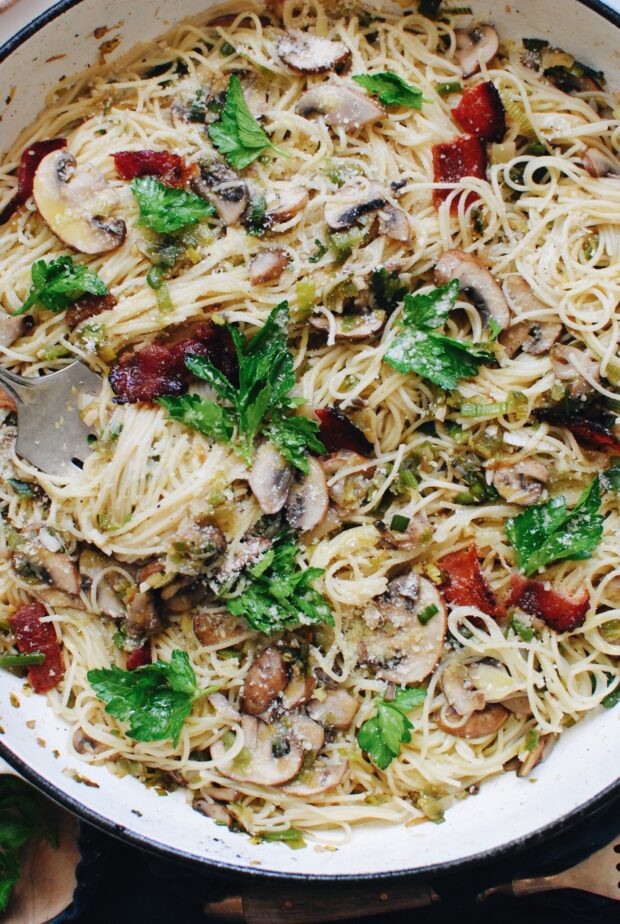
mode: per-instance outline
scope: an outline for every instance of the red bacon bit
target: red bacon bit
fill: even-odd
[[[448,554],[437,561],[437,565],[446,576],[439,588],[446,602],[459,606],[470,606],[475,607],[490,616],[497,619],[503,618],[506,614],[506,608],[498,602],[480,567],[476,545],[472,544],[466,549]]]
[[[134,649],[127,654],[126,661],[126,668],[129,672],[135,669],[152,663],[152,656],[150,640],[146,640],[140,647]]]
[[[520,607],[524,612],[538,617],[557,632],[565,632],[574,630],[583,624],[590,604],[588,592],[584,590],[578,598],[568,597],[552,589],[547,589],[544,582],[529,579],[517,574],[511,576],[512,592],[508,605]]]
[[[165,340],[150,344],[138,351],[124,353],[110,370],[109,379],[118,404],[154,401],[157,397],[168,395],[180,395],[186,392],[190,375],[185,365],[185,359],[192,355],[205,356],[236,385],[238,370],[232,338],[226,328],[208,320],[184,327],[167,336]]]
[[[167,151],[139,150],[141,151],[122,151],[112,154],[119,177],[125,180],[131,180],[138,177],[151,176],[155,177],[168,186],[175,186],[180,187],[185,185],[191,171],[181,156]]]
[[[42,653],[46,656],[43,664],[30,667],[28,671],[29,682],[36,693],[44,693],[56,686],[64,674],[64,665],[60,647],[53,625],[49,623],[44,623],[40,620],[48,615],[46,608],[40,602],[34,602],[21,606],[9,620],[12,629],[15,635],[18,650],[22,653]]]
[[[373,451],[373,446],[358,427],[350,421],[346,415],[332,407],[316,409],[315,414],[319,420],[319,438],[325,446],[328,453],[337,452],[341,450],[346,450],[354,452],[366,457],[370,456]]]
[[[579,411],[565,412],[561,407],[555,406],[534,409],[533,416],[554,426],[564,427],[570,431],[580,443],[591,449],[603,452],[610,451],[620,452],[620,439],[600,420],[595,419],[598,413],[597,409],[584,408],[580,415]]]
[[[25,203],[32,193],[34,174],[42,159],[48,154],[56,150],[66,147],[66,139],[58,138],[33,143],[23,151],[17,173],[18,185],[17,191],[14,197],[0,213],[0,225],[7,223],[20,206]]]
[[[435,182],[450,183],[458,183],[463,177],[472,176],[483,179],[486,175],[486,151],[481,141],[473,135],[461,135],[449,142],[434,145],[432,149]],[[441,204],[453,191],[449,189],[434,189],[433,194],[433,204],[437,210]],[[451,211],[456,211],[461,195],[456,195],[451,204]],[[467,195],[466,205],[478,197],[470,191]]]
[[[117,303],[116,299],[111,293],[104,296],[89,294],[85,294],[78,299],[71,308],[68,309],[65,314],[65,321],[68,327],[72,330],[87,319],[96,316],[105,311],[113,309]]]
[[[505,111],[499,93],[491,80],[465,90],[459,103],[452,111],[452,116],[462,130],[476,136],[484,142],[501,142],[506,132]]]

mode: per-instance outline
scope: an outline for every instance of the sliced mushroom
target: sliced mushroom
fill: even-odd
[[[278,190],[278,194],[276,199],[270,206],[266,212],[265,217],[271,224],[280,224],[288,221],[304,209],[308,203],[309,199],[308,191],[300,187],[289,184],[285,187],[281,186]]]
[[[325,475],[319,462],[311,457],[307,457],[308,473],[295,482],[290,489],[286,503],[286,513],[289,524],[295,529],[306,532],[318,526],[327,513],[329,505],[329,495]]]
[[[476,688],[467,666],[464,662],[456,661],[447,665],[441,675],[441,684],[443,692],[450,707],[460,716],[466,719],[470,717],[474,712],[483,710],[486,704],[485,693]]]
[[[303,770],[294,780],[282,787],[283,791],[288,794],[300,797],[311,797],[333,789],[343,781],[348,769],[348,761],[337,764],[316,764],[307,770]]]
[[[23,336],[27,329],[25,316],[12,316],[8,314],[0,314],[0,347],[9,348],[15,342]]]
[[[200,643],[205,646],[215,646],[219,648],[225,648],[231,645],[248,634],[248,626],[246,621],[226,613],[211,613],[203,612],[193,615],[193,630]]]
[[[175,613],[184,613],[193,609],[206,599],[208,592],[205,582],[199,579],[194,581],[189,578],[182,578],[172,582],[164,587],[161,592],[161,599],[167,612]]]
[[[35,173],[33,185],[33,196],[38,211],[52,232],[69,247],[82,253],[97,254],[113,250],[122,244],[126,236],[126,226],[124,221],[107,217],[109,213],[118,203],[117,193],[104,177],[87,164],[78,169],[75,158],[63,148],[49,154],[42,159]]]
[[[431,673],[441,656],[447,624],[446,606],[436,587],[427,578],[420,579],[412,572],[389,582],[386,592],[376,599],[373,605],[368,607],[363,617],[373,630],[360,641],[358,651],[360,662],[373,664],[378,678],[407,686],[420,682]],[[421,614],[428,614],[430,606],[435,608],[435,613],[423,624],[419,618]]]
[[[430,535],[431,531],[427,517],[423,512],[409,519],[408,527],[401,532],[390,529],[384,521],[378,521],[375,525],[382,537],[382,546],[388,544],[393,547],[409,549],[414,548],[424,541],[425,537]]]
[[[297,72],[309,74],[317,74],[329,71],[342,71],[348,63],[351,57],[351,51],[343,42],[330,40],[296,29],[288,29],[278,43],[277,50],[280,59],[289,67]]]
[[[65,552],[53,552],[42,546],[37,551],[36,556],[39,562],[49,577],[50,582],[58,589],[72,595],[78,595],[81,589],[79,572],[76,564]]]
[[[479,71],[482,65],[490,62],[497,52],[499,47],[499,37],[495,29],[485,24],[472,30],[459,29],[455,30],[456,42],[456,57],[462,69],[463,76],[467,77]]]
[[[258,285],[277,280],[284,270],[289,262],[289,255],[285,250],[277,248],[260,251],[250,260],[249,269],[249,277],[252,285]]]
[[[96,741],[84,732],[79,726],[75,731],[72,737],[72,745],[76,752],[84,756],[93,756],[107,750],[105,745]]]
[[[476,689],[483,692],[486,704],[500,702],[505,705],[508,699],[515,697],[520,689],[517,681],[515,681],[504,664],[491,658],[484,659],[468,663],[469,675]]]
[[[224,806],[218,803],[210,801],[198,793],[192,800],[192,808],[201,814],[212,819],[216,824],[227,825],[231,822],[231,816]]]
[[[345,730],[349,728],[360,706],[359,700],[344,690],[328,690],[323,699],[313,699],[308,703],[307,710],[311,718],[325,727],[340,730]]]
[[[293,477],[293,471],[291,466],[284,457],[271,442],[265,441],[256,449],[253,465],[248,479],[250,487],[263,513],[268,514],[278,513],[286,503]]]
[[[411,229],[406,212],[402,209],[394,206],[388,205],[379,212],[379,233],[394,240],[407,243],[411,240]]]
[[[532,459],[524,459],[517,462],[498,465],[493,471],[492,482],[501,497],[511,502],[525,507],[546,499],[547,493],[544,486],[549,476],[548,470],[544,464]]]
[[[207,522],[199,521],[181,529],[173,537],[169,553],[175,568],[179,573],[194,576],[204,568],[205,563],[222,554],[226,548],[226,539],[221,530],[215,525]],[[142,582],[138,575],[138,584]]]
[[[541,735],[535,748],[529,753],[527,757],[521,764],[517,772],[517,776],[522,778],[529,776],[532,770],[548,756],[556,742],[558,736],[554,734]]]
[[[385,196],[379,184],[372,182],[361,185],[346,185],[341,188],[338,193],[330,198],[325,206],[324,213],[325,220],[329,227],[335,230],[341,230],[349,228],[357,221],[365,215],[383,208],[386,204]]]
[[[264,712],[284,689],[288,682],[288,674],[284,660],[281,653],[277,648],[269,647],[260,653],[253,662],[245,678],[242,691],[241,706],[245,713],[253,715],[259,715]]]
[[[589,381],[583,376],[583,371],[596,381],[600,381],[600,366],[599,361],[575,347],[560,344],[553,347],[551,354],[552,367],[556,378],[565,383],[569,395],[573,398],[579,398],[592,392],[593,388]]]
[[[464,721],[458,713],[450,708],[443,710],[441,714],[437,719],[437,725],[446,733],[459,738],[476,739],[495,734],[504,723],[510,714],[502,705],[494,703],[488,705],[481,711],[477,711]]]
[[[325,736],[324,730],[322,726],[307,716],[303,715],[296,715],[291,717],[289,726],[292,737],[297,741],[304,751],[314,754],[318,753],[322,747],[324,742]]]
[[[434,274],[435,282],[441,286],[455,279],[459,282],[462,291],[474,304],[487,325],[492,318],[502,328],[507,327],[510,321],[510,309],[500,287],[487,267],[472,255],[456,249],[444,252],[435,267]]]
[[[241,717],[241,713],[231,704],[225,695],[219,692],[215,692],[207,696],[209,702],[219,717],[226,721],[234,723],[240,721]]]
[[[524,717],[533,714],[528,695],[522,694],[502,700],[502,705],[515,715],[519,717]]]
[[[333,126],[341,126],[348,130],[356,130],[373,123],[385,116],[385,110],[377,103],[369,97],[351,88],[341,85],[327,83],[317,85],[304,92],[296,105],[296,112],[305,117],[310,117],[316,115],[323,115],[326,125]]]
[[[126,627],[128,636],[141,638],[145,636],[152,636],[161,630],[163,623],[157,612],[151,591],[143,592],[137,591],[127,604],[126,615]]]
[[[306,676],[302,674],[297,674],[290,680],[282,693],[281,700],[281,704],[284,711],[291,711],[298,708],[309,700],[313,693],[316,685],[316,680],[312,675]]]
[[[563,326],[559,323],[526,320],[516,322],[502,332],[499,339],[511,359],[520,349],[525,353],[540,355],[547,353],[559,337]],[[528,283],[519,274],[510,274],[503,282],[503,292],[510,308],[515,315],[546,310],[544,303],[537,297]]]
[[[300,771],[304,757],[302,745],[290,734],[285,734],[279,726],[267,724],[252,716],[246,715],[242,718],[241,727],[244,737],[244,745],[241,751],[235,758],[227,760],[227,748],[222,738],[211,746],[211,758],[220,772],[228,778],[241,782],[255,783],[259,785],[278,786],[289,781]]]
[[[588,146],[581,152],[580,156],[585,168],[590,175],[597,178],[620,175],[620,162],[609,151],[600,149],[593,146]]]
[[[321,539],[340,528],[342,524],[342,520],[335,506],[330,504],[327,512],[321,523],[313,530],[308,532],[304,538],[307,545],[310,546],[319,539]]]
[[[125,617],[125,608],[119,596],[115,591],[115,583],[112,573],[101,574],[115,565],[114,560],[105,556],[96,550],[85,546],[81,551],[79,559],[79,572],[81,576],[81,585],[86,590],[90,590],[93,583],[97,580],[96,591],[96,606],[103,615],[113,619],[119,619]],[[117,578],[122,577],[117,571]]]
[[[379,309],[375,309],[356,314],[333,315],[335,334],[335,340],[340,341],[352,340],[350,341],[364,340],[374,336],[382,329],[385,323],[385,312]],[[310,317],[309,322],[311,327],[318,331],[328,332],[330,328],[330,323],[327,317],[321,313]]]
[[[250,198],[247,184],[230,167],[219,161],[201,163],[199,176],[193,178],[190,185],[195,193],[213,204],[219,217],[226,226],[231,226],[238,222],[246,209]]]
[[[320,463],[328,479],[340,472],[343,468],[352,467],[364,464],[364,471],[353,472],[328,485],[329,494],[341,513],[349,512],[359,507],[365,500],[375,468],[375,464],[357,453],[347,450],[342,450],[321,458]]]

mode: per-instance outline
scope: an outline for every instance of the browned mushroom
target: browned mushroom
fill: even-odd
[[[118,203],[118,195],[110,184],[88,164],[78,170],[75,158],[64,148],[49,154],[42,159],[35,173],[33,184],[33,196],[38,211],[52,232],[70,248],[86,254],[97,254],[113,250],[122,244],[126,236],[126,226],[124,221],[107,217],[109,213]]]
[[[460,661],[453,661],[444,668],[441,675],[441,684],[444,695],[450,707],[460,716],[466,719],[470,717],[474,712],[483,710],[486,704],[485,694],[475,686],[467,665]]]
[[[481,711],[474,712],[465,720],[454,710],[449,709],[442,711],[441,715],[436,719],[438,726],[446,733],[459,738],[476,739],[495,734],[504,723],[510,714],[508,710],[498,703],[493,703],[488,705]]]
[[[285,250],[277,248],[260,251],[250,260],[249,269],[249,277],[252,285],[259,285],[278,280],[284,270],[289,262],[289,255]]]
[[[529,698],[526,694],[522,694],[509,697],[509,698],[502,700],[502,705],[515,715],[519,717],[524,717],[532,714],[532,710]]]
[[[388,205],[379,211],[379,233],[394,240],[407,243],[411,240],[411,229],[406,212],[402,209],[391,205]]]
[[[308,192],[301,187],[290,184],[278,187],[277,197],[267,210],[265,216],[266,220],[271,224],[280,224],[288,221],[304,209],[308,203],[309,199]]]
[[[270,514],[278,513],[286,503],[293,477],[293,471],[292,467],[274,445],[270,441],[265,441],[256,449],[253,465],[248,479],[250,487],[263,513]]]
[[[126,613],[126,628],[128,636],[135,637],[152,636],[161,630],[163,623],[157,611],[152,593],[136,591],[127,604]]]
[[[374,309],[355,314],[333,315],[334,333],[335,340],[340,341],[349,340],[353,341],[368,339],[381,331],[385,323],[385,312],[379,309]],[[330,329],[330,322],[324,314],[314,314],[309,319],[310,326],[319,331],[327,333]]]
[[[511,359],[520,349],[525,353],[540,355],[547,353],[562,333],[562,325],[558,323],[527,320],[521,321],[517,320],[503,331],[498,339]],[[518,318],[520,314],[546,310],[544,303],[537,297],[528,283],[519,274],[510,274],[503,282],[503,292],[510,308]]]
[[[289,492],[286,502],[286,513],[289,524],[302,532],[307,532],[319,525],[326,515],[329,507],[329,495],[325,475],[319,462],[311,457],[307,457],[308,473],[294,482]]]
[[[620,176],[620,163],[607,149],[603,150],[593,146],[588,146],[580,153],[580,157],[585,168],[591,176],[597,178],[613,176]]]
[[[315,677],[311,675],[305,676],[301,673],[295,673],[290,680],[282,693],[281,700],[282,709],[287,712],[297,709],[309,700],[313,693],[316,685],[316,681]]]
[[[409,549],[414,548],[431,537],[431,530],[426,514],[420,513],[415,516],[410,518],[407,527],[402,531],[397,531],[388,527],[386,523],[382,521],[375,522],[375,526],[381,534],[383,546],[389,545],[398,548],[404,548]]]
[[[353,472],[328,485],[329,494],[333,502],[337,505],[339,514],[343,514],[358,508],[365,500],[370,486],[370,482],[375,469],[375,464],[357,453],[347,450],[342,450],[321,458],[320,463],[328,480],[345,468],[351,468],[363,465],[365,470]]]
[[[343,42],[330,40],[296,29],[288,29],[278,43],[277,50],[280,59],[291,69],[301,73],[314,74],[324,73],[328,71],[342,71],[348,63],[351,57],[351,51]]]
[[[343,781],[348,769],[348,762],[344,761],[338,764],[320,763],[314,764],[311,768],[302,770],[296,778],[282,787],[283,791],[288,794],[300,797],[311,797],[333,789]]]
[[[218,216],[226,226],[234,225],[239,221],[246,209],[249,202],[249,191],[246,183],[227,165],[219,161],[201,162],[199,176],[193,178],[191,182],[191,188],[198,195],[212,202],[217,212]]]
[[[24,316],[12,316],[4,313],[0,315],[0,346],[8,348],[21,337],[26,333],[26,322]]]
[[[556,742],[558,736],[554,733],[540,736],[536,745],[528,755],[521,763],[521,765],[517,772],[517,776],[522,778],[529,776],[532,770],[548,756]]]
[[[315,698],[308,703],[307,710],[311,718],[327,728],[333,728],[339,730],[345,730],[349,728],[360,706],[360,701],[346,691],[337,689],[326,691],[322,699]]]
[[[253,715],[259,715],[264,712],[284,689],[288,682],[288,675],[283,657],[280,651],[273,647],[269,647],[260,653],[253,662],[245,678],[242,691],[241,706],[245,713]]]
[[[72,597],[78,596],[81,588],[80,578],[76,563],[63,551],[51,551],[35,540],[17,548],[12,557],[13,568],[19,573],[30,572],[43,582]]]
[[[576,347],[559,344],[555,344],[551,352],[552,368],[557,379],[566,385],[566,389],[572,398],[578,398],[593,392],[593,387],[583,374],[584,370],[588,376],[596,381],[600,381],[600,364],[596,359]]]
[[[199,574],[204,567],[205,563],[222,554],[226,548],[226,540],[221,530],[215,525],[200,519],[180,529],[172,538],[169,555],[178,573],[193,576]],[[142,582],[138,576],[138,584]]]
[[[82,756],[94,756],[106,750],[107,746],[95,740],[85,733],[81,727],[78,727],[72,735],[72,744],[75,751]]]
[[[455,30],[456,42],[456,57],[462,69],[463,76],[467,77],[479,71],[482,65],[489,63],[498,51],[499,43],[499,37],[495,29],[485,24],[472,30],[459,29]]]
[[[228,647],[249,634],[248,626],[246,621],[226,613],[218,613],[200,612],[193,615],[193,630],[200,643],[205,646],[216,646],[220,648]]]
[[[192,803],[192,808],[201,814],[212,819],[216,824],[228,826],[231,821],[231,816],[224,806],[214,801],[210,801],[200,794],[196,794],[193,798]]]
[[[196,607],[206,599],[208,591],[205,582],[199,579],[193,581],[188,577],[182,577],[165,586],[161,591],[161,599],[165,610],[171,613],[185,613]]]
[[[211,745],[211,758],[219,772],[228,778],[241,782],[247,782],[270,786],[279,786],[291,780],[301,769],[304,758],[303,747],[290,730],[274,724],[267,724],[250,715],[244,715],[241,724],[244,740],[243,748],[233,759],[227,758],[227,753],[230,749],[222,738]]]
[[[544,464],[533,459],[523,459],[513,463],[508,462],[499,464],[493,469],[492,482],[500,496],[512,503],[523,506],[527,506],[545,500],[548,495],[543,485],[547,482],[549,475],[548,470]]]
[[[296,112],[305,117],[320,115],[324,117],[325,123],[329,126],[341,126],[346,130],[354,131],[373,123],[385,116],[385,110],[377,103],[369,97],[353,89],[343,85],[326,83],[316,85],[301,95],[296,107]]]
[[[380,186],[373,182],[366,182],[358,185],[345,185],[334,195],[327,202],[324,209],[325,220],[329,227],[335,230],[341,230],[349,228],[358,220],[368,214],[383,208],[386,204],[385,196]]]
[[[475,305],[487,325],[492,318],[501,329],[508,326],[510,319],[510,310],[500,287],[487,267],[471,254],[455,249],[444,252],[435,266],[434,277],[437,284],[442,285],[456,279],[459,283],[462,291]]]
[[[123,567],[113,559],[105,556],[97,550],[89,547],[84,547],[80,553],[79,562],[79,571],[81,578],[81,584],[85,590],[90,590],[94,582],[96,582],[96,596],[95,605],[102,614],[113,619],[123,618],[125,614],[125,608],[119,595],[115,590],[116,583],[124,578],[115,568]]]
[[[362,636],[358,645],[358,655],[360,663],[373,664],[378,678],[404,685],[414,684],[422,681],[431,673],[441,656],[447,624],[446,608],[438,589],[425,578],[419,579],[415,571],[391,580],[386,591],[367,608],[364,617],[371,632]]]
[[[244,569],[257,562],[271,546],[271,540],[264,536],[247,536],[242,539],[231,543],[227,550],[222,566],[215,576],[215,583],[219,585],[225,585],[229,583]]]

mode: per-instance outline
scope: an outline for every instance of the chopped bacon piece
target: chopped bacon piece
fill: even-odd
[[[506,609],[496,598],[494,593],[483,574],[479,563],[476,545],[472,544],[467,548],[444,556],[437,561],[437,565],[445,575],[444,581],[439,588],[446,602],[459,606],[472,606],[497,619],[506,616]]]
[[[46,656],[43,664],[30,667],[28,671],[29,682],[36,693],[44,693],[56,686],[64,674],[64,666],[60,645],[57,639],[54,627],[51,623],[44,623],[40,620],[48,615],[46,608],[41,603],[34,601],[18,608],[9,621],[16,638],[18,650],[22,653],[42,653]]]
[[[506,132],[505,111],[499,93],[491,80],[472,87],[466,88],[459,103],[452,111],[452,115],[460,128],[486,142],[501,142]]]
[[[587,591],[583,590],[578,598],[568,597],[551,588],[547,589],[546,582],[536,581],[516,574],[511,576],[512,592],[508,605],[519,606],[524,612],[538,617],[557,632],[571,631],[582,625],[590,604],[590,600]]]
[[[33,143],[23,151],[17,173],[18,185],[17,191],[14,197],[5,207],[0,214],[0,226],[9,221],[18,208],[32,195],[34,174],[42,159],[48,154],[54,151],[65,147],[67,143],[65,138],[58,138]]]
[[[432,151],[433,155],[434,178],[435,182],[450,183],[458,183],[463,177],[470,176],[484,179],[486,175],[486,151],[482,142],[473,135],[461,135],[449,142],[433,145]],[[434,189],[433,194],[433,204],[437,210],[441,204],[453,191],[449,189]],[[451,205],[451,211],[456,211],[461,196],[455,196]],[[466,204],[477,198],[475,193],[469,191]]]
[[[182,156],[166,151],[141,150],[139,151],[122,151],[112,154],[118,175],[123,179],[130,180],[138,177],[151,176],[155,177],[167,186],[184,186],[193,168],[187,166]]]
[[[329,453],[345,450],[355,452],[368,458],[373,452],[373,446],[359,428],[343,413],[332,407],[316,409],[315,413],[319,420],[319,438]]]
[[[117,303],[116,299],[111,293],[104,296],[89,294],[85,294],[75,301],[73,306],[66,311],[65,316],[65,320],[68,327],[72,330],[84,321],[105,311],[113,309]]]
[[[120,404],[152,401],[156,398],[167,395],[179,395],[186,392],[190,375],[185,365],[185,359],[192,355],[205,356],[236,385],[238,370],[232,338],[226,328],[208,319],[179,329],[158,342],[151,343],[136,352],[126,351],[111,368],[109,378],[112,389],[116,396],[115,401]]]
[[[591,449],[603,452],[610,451],[620,452],[620,440],[606,425],[603,418],[596,419],[597,409],[584,407],[582,411],[577,410],[569,414],[561,407],[545,407],[534,409],[533,414],[538,420],[546,421],[554,426],[564,427],[570,431],[580,443]]]
[[[147,639],[141,646],[134,649],[127,654],[126,661],[126,670],[131,671],[148,664],[152,663],[151,642]]]

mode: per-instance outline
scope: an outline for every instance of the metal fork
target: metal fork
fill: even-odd
[[[311,924],[318,922],[357,920],[379,914],[395,914],[398,921],[398,912],[426,907],[442,899],[428,884],[412,884],[403,879],[392,882],[316,883],[307,885],[302,882],[291,883],[272,881],[248,885],[244,892],[205,905],[204,910],[210,920],[256,924]],[[485,902],[489,897],[502,894],[519,897],[556,889],[574,889],[620,901],[620,837],[572,868],[554,875],[517,880],[487,889],[477,897],[477,902]]]
[[[92,433],[80,416],[78,397],[80,392],[96,395],[100,391],[102,380],[83,363],[78,360],[63,369],[42,377],[30,378],[22,377],[0,366],[0,385],[15,401],[17,413],[18,429],[16,447],[18,454],[47,474],[58,476],[66,476],[76,473],[76,468],[81,468],[89,450]]]

